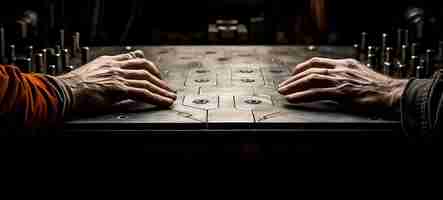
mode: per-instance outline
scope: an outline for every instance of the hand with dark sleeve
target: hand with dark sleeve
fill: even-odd
[[[441,77],[436,77],[432,80],[404,80],[391,78],[378,73],[372,70],[355,60],[351,59],[340,59],[314,58],[296,66],[293,70],[293,76],[284,82],[279,87],[279,92],[286,97],[289,102],[298,103],[311,102],[321,100],[331,100],[346,106],[349,109],[356,112],[387,113],[397,113],[398,118],[401,118],[404,129],[408,134],[425,134],[440,133],[442,123],[443,101],[443,83]]]
[[[55,124],[62,121],[73,113],[98,112],[108,109],[116,102],[127,99],[131,99],[166,107],[172,104],[176,98],[174,91],[161,78],[158,68],[152,63],[144,58],[141,52],[112,56],[103,56],[67,74],[58,77],[36,74],[24,74],[15,66],[0,66],[0,117],[18,126],[37,127]]]

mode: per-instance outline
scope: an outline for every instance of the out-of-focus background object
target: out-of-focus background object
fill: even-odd
[[[382,32],[391,31],[396,27],[410,28],[417,39],[433,41],[441,34],[441,11],[437,1],[407,1],[397,2],[376,0],[372,1],[355,1],[345,0],[337,1],[315,0],[289,1],[256,0],[190,1],[156,1],[130,0],[123,2],[119,1],[89,0],[68,1],[64,0],[50,0],[28,1],[16,0],[2,6],[2,16],[0,16],[0,23],[8,27],[7,38],[14,39],[19,36],[32,39],[44,45],[52,45],[59,29],[63,28],[67,32],[82,32],[82,40],[90,45],[169,44],[320,44],[351,45],[360,31]],[[20,30],[20,35],[11,35]]]
[[[179,45],[309,45],[354,46],[356,58],[370,65],[383,66],[387,60],[403,70],[407,63],[410,69],[403,76],[417,76],[416,67],[421,68],[420,62],[424,65],[439,65],[443,60],[442,13],[437,1],[410,1],[394,2],[377,0],[369,1],[354,1],[344,0],[335,2],[322,0],[282,1],[259,0],[187,1],[156,1],[130,0],[126,1],[82,0],[75,1],[57,0],[25,1],[19,0],[3,5],[0,19],[0,62],[23,65],[24,71],[40,71],[39,66],[43,65],[41,71],[58,74],[88,60],[88,46]],[[429,75],[433,70],[428,69],[425,74]],[[441,67],[430,67],[435,70]]]

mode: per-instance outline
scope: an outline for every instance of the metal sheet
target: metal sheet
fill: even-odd
[[[352,56],[352,48],[333,47],[273,46],[173,46],[149,47],[136,47],[131,49],[142,49],[147,57],[160,67],[163,78],[171,85],[176,88],[179,98],[170,109],[161,109],[149,104],[128,100],[119,103],[107,114],[96,117],[81,118],[67,123],[69,125],[75,126],[96,124],[99,129],[100,125],[115,124],[130,129],[134,126],[141,126],[149,128],[170,129],[209,129],[250,128],[264,129],[271,128],[293,129],[318,128],[338,128],[373,127],[382,124],[399,124],[399,121],[375,120],[370,117],[343,112],[332,102],[319,102],[295,105],[289,104],[284,97],[277,92],[278,84],[290,77],[291,68],[309,58],[316,56],[321,56],[339,58],[347,55]],[[93,57],[123,53],[129,51],[124,47],[95,47],[91,49]]]

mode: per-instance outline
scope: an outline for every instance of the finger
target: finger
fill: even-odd
[[[337,88],[333,87],[335,88],[318,88],[305,91],[292,94],[285,96],[288,101],[292,103],[306,103],[324,100],[336,100],[338,95]]]
[[[125,54],[121,54],[113,56],[109,56],[110,59],[117,61],[123,61],[132,59],[139,58],[143,59],[145,57],[143,51],[139,50],[137,50]]]
[[[131,55],[135,58],[145,58],[144,52],[140,50],[137,50],[132,52],[129,54],[133,54]]]
[[[336,60],[332,59],[324,58],[312,58],[296,66],[293,70],[292,76],[293,75],[295,75],[306,70],[310,68],[316,67],[317,68],[334,68],[334,67],[336,64]]]
[[[176,94],[168,91],[153,84],[147,81],[141,80],[127,80],[126,82],[128,86],[134,87],[137,88],[146,89],[153,93],[159,94],[159,95],[170,98],[174,100],[178,99],[177,98]]]
[[[128,90],[128,97],[131,99],[144,102],[147,103],[156,105],[163,106],[167,107],[172,105],[174,101],[175,100],[156,94],[151,92],[145,89],[136,88],[132,87],[129,87]]]
[[[288,84],[306,76],[313,74],[319,74],[326,75],[331,72],[327,70],[329,69],[317,68],[312,68],[310,69],[309,69],[293,76],[288,79],[280,84],[279,87],[280,88],[281,88]]]
[[[113,56],[109,56],[109,58],[115,61],[124,61],[129,60],[134,58],[131,54],[127,53],[125,54],[121,54]]]
[[[335,85],[334,77],[324,75],[316,74],[311,74],[293,82],[283,87],[278,90],[281,94],[286,95],[296,93],[302,91],[308,90],[314,88],[323,88],[334,87]]]
[[[161,74],[160,71],[154,63],[145,59],[141,59],[137,58],[138,59],[133,59],[121,62],[121,68],[124,69],[142,69],[146,70],[152,74],[153,74],[159,78],[161,78]]]
[[[114,69],[119,72],[118,73],[119,75],[126,79],[133,80],[146,80],[161,88],[166,90],[170,92],[176,92],[172,87],[168,85],[166,81],[161,80],[149,72],[145,70],[132,70],[122,69],[116,68],[118,69]]]

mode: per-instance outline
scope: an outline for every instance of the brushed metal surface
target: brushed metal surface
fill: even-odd
[[[307,59],[318,56],[334,58],[346,58],[352,56],[352,49],[347,47],[335,47],[323,46],[312,48],[301,46],[158,46],[149,47],[134,46],[129,49],[141,49],[147,58],[154,62],[160,69],[164,78],[177,90],[180,97],[170,109],[159,109],[154,106],[129,100],[119,103],[111,113],[95,117],[81,118],[67,122],[67,127],[74,128],[84,125],[99,129],[101,125],[115,125],[127,128],[140,127],[147,129],[216,129],[245,128],[266,129],[270,128],[289,129],[332,129],[336,128],[367,129],[384,129],[388,126],[397,128],[401,126],[398,121],[375,119],[370,116],[364,116],[342,111],[334,102],[316,102],[308,104],[290,105],[276,90],[277,84],[291,76],[291,69],[297,64]],[[91,59],[99,56],[116,54],[128,52],[128,47],[91,47]]]

